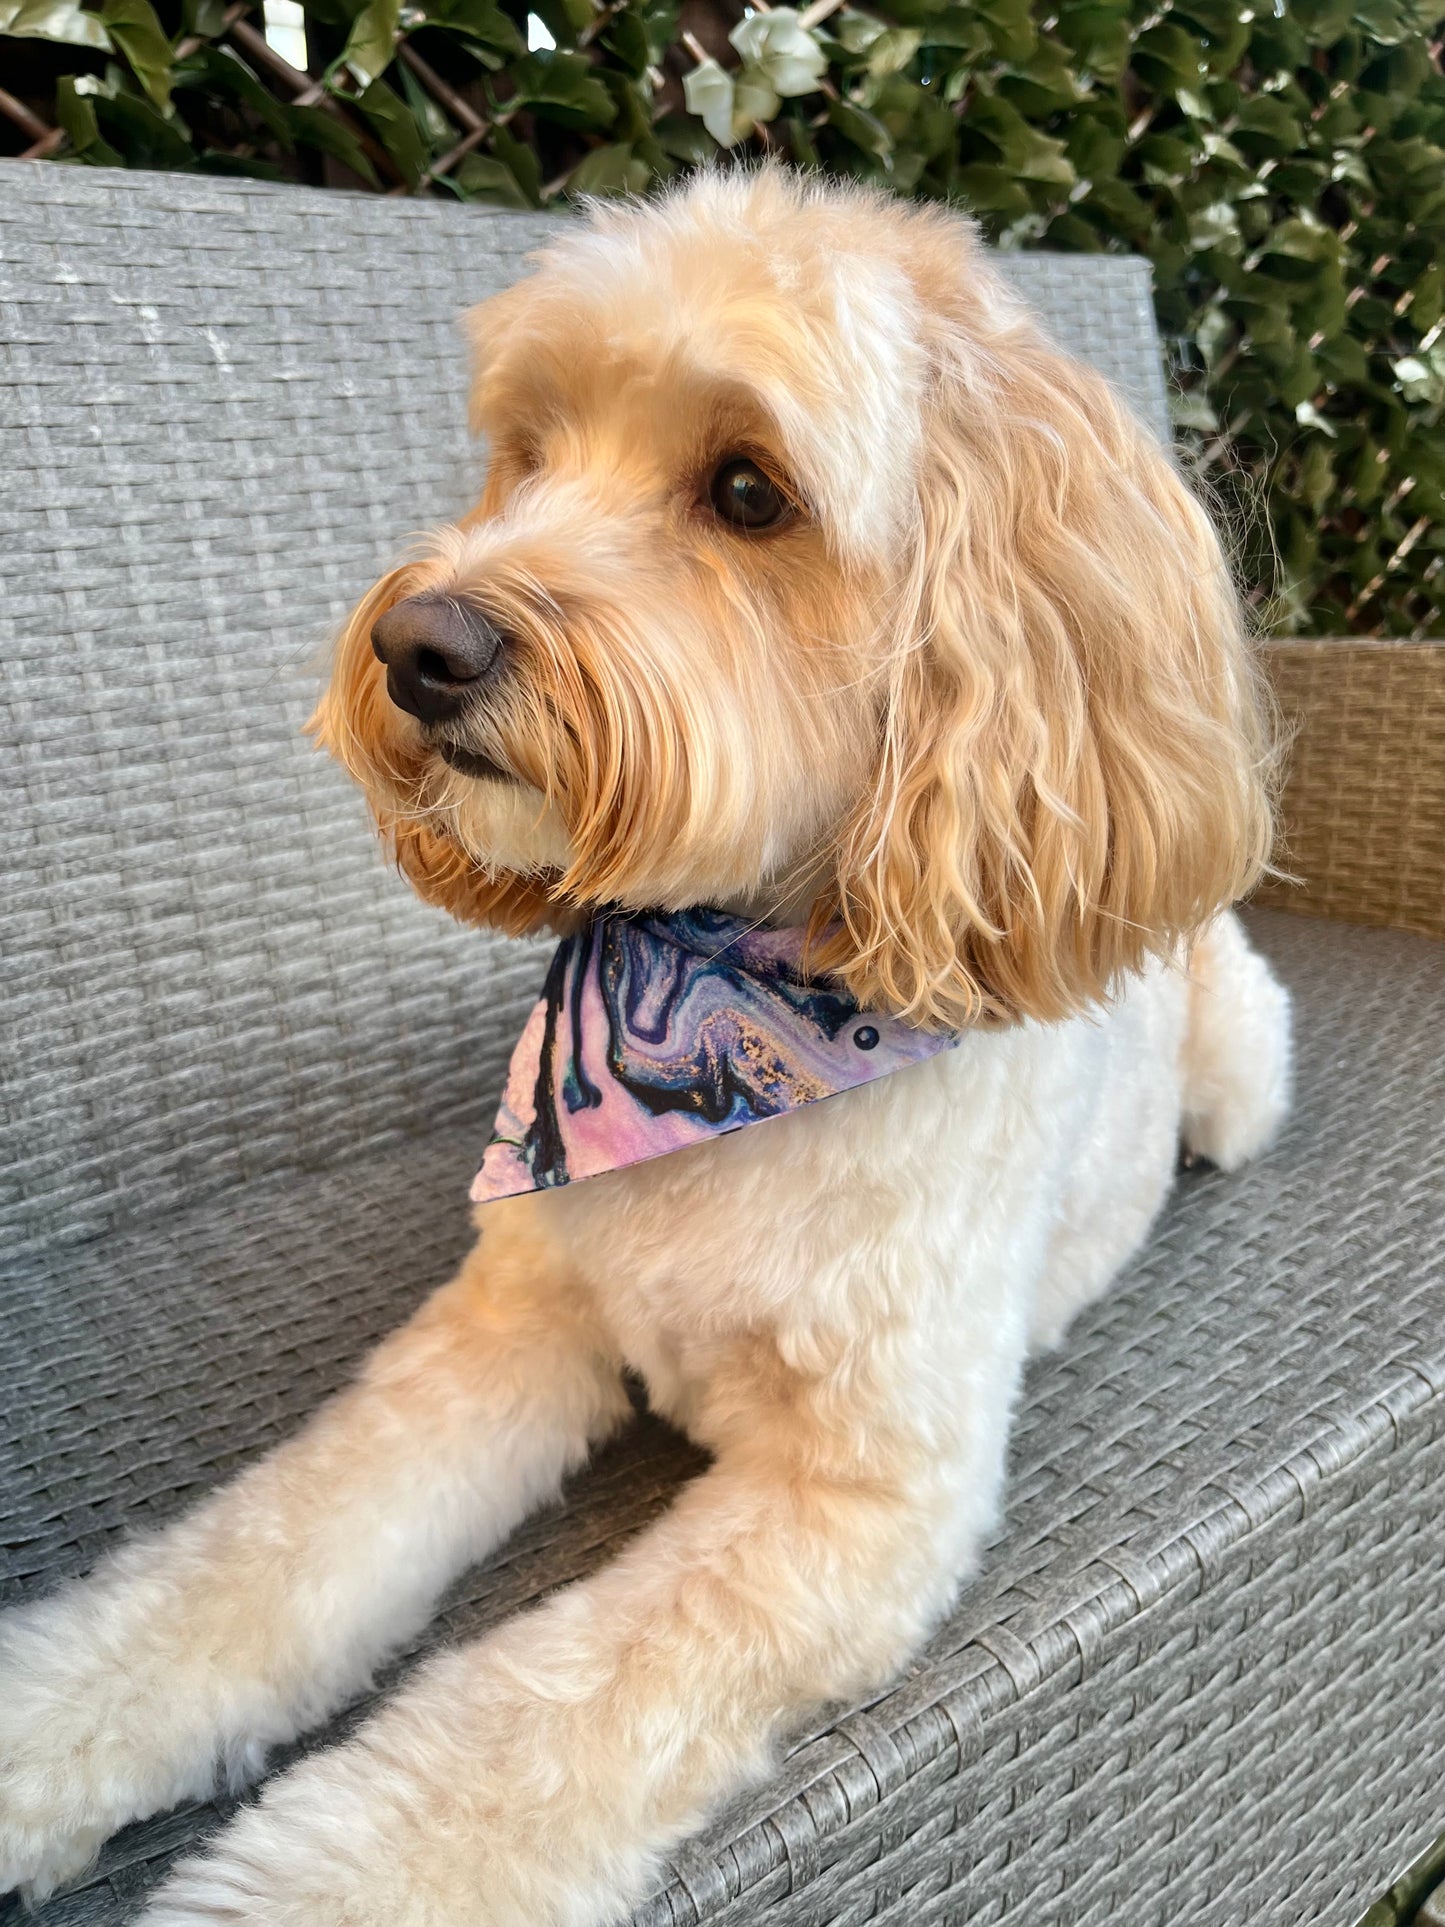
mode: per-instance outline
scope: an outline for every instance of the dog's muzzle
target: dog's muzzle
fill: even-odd
[[[480,692],[503,650],[503,636],[474,604],[463,599],[429,594],[403,599],[380,616],[371,628],[372,651],[387,670],[387,690],[391,701],[426,725],[439,725],[459,720]]]

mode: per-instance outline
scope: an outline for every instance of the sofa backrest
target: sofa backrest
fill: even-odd
[[[551,221],[434,201],[376,198],[226,180],[0,162],[0,742],[7,787],[0,936],[4,976],[0,1245],[88,1238],[267,1173],[349,1160],[446,1121],[474,1120],[480,1141],[509,1048],[540,979],[538,947],[466,932],[418,902],[383,863],[350,783],[302,739],[330,630],[411,534],[474,500],[482,458],[466,436],[460,311],[517,277]],[[1165,402],[1145,265],[1128,259],[1008,255],[1003,265],[1064,343],[1110,374],[1162,434]]]

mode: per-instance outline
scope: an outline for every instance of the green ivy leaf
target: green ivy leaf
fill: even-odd
[[[100,16],[112,42],[124,56],[150,100],[163,110],[170,102],[172,58],[171,44],[149,0],[104,0]]]
[[[888,166],[892,156],[892,143],[886,128],[875,116],[846,100],[841,99],[830,103],[827,113],[827,123],[855,147]]]
[[[822,167],[822,162],[812,131],[801,114],[794,111],[779,123],[779,129],[786,144],[787,155],[796,166],[809,171],[817,171]]]
[[[567,191],[572,196],[593,195],[604,196],[643,192],[651,174],[646,164],[635,155],[630,145],[618,143],[599,147],[588,154],[568,178]]]
[[[1300,144],[1302,130],[1299,123],[1284,104],[1271,96],[1260,94],[1244,102],[1239,111],[1237,127],[1232,137],[1236,146],[1249,156],[1256,159],[1282,156],[1291,152]]]
[[[1422,24],[1418,9],[1408,0],[1355,0],[1351,10],[1353,19],[1372,39],[1387,45],[1395,44],[1420,31]]]
[[[1109,82],[1117,80],[1127,65],[1131,47],[1131,31],[1128,15],[1118,7],[1098,4],[1093,0],[1085,0],[1085,4],[1060,6],[1058,17],[1058,31],[1063,44],[1073,52],[1083,72]]]
[[[1188,238],[1191,249],[1198,253],[1219,250],[1232,255],[1242,253],[1243,243],[1237,214],[1232,204],[1226,201],[1213,203],[1194,212],[1188,222]]]
[[[526,44],[515,23],[494,0],[426,0],[424,11],[427,22],[465,36],[490,51],[509,57],[523,55]]]
[[[902,23],[914,25],[920,34],[920,45],[932,49],[947,49],[976,59],[989,53],[989,39],[987,27],[978,15],[964,6],[950,5],[932,14],[910,21],[907,8],[902,14],[892,9]],[[864,51],[874,36],[870,30],[861,48],[855,47],[854,51]],[[876,27],[878,23],[869,21],[869,28]]]
[[[473,153],[465,157],[455,171],[454,182],[465,198],[504,208],[527,210],[536,205],[508,166],[497,158]]]
[[[1419,333],[1426,333],[1438,323],[1445,311],[1445,268],[1438,260],[1422,270],[1414,281],[1409,316],[1412,325]]]
[[[830,25],[833,38],[829,51],[836,62],[840,56],[840,51],[864,61],[868,50],[887,29],[882,21],[870,15],[845,11],[834,18]]]
[[[1362,386],[1368,382],[1370,375],[1368,359],[1361,343],[1348,335],[1341,335],[1322,343],[1316,355],[1324,373],[1334,386]]]
[[[415,186],[426,172],[427,158],[423,134],[410,108],[384,81],[375,80],[355,100],[355,107],[364,117],[409,185]]]
[[[1029,119],[1037,121],[1068,110],[1089,96],[1076,77],[1059,45],[1051,41],[1041,43],[1029,59],[1002,72],[997,83],[998,92]]]
[[[353,21],[341,59],[364,89],[383,74],[392,61],[399,29],[400,0],[368,0]]]
[[[379,186],[375,170],[355,131],[326,110],[313,106],[285,108],[291,139],[298,144],[311,147],[340,161],[372,186]]]
[[[951,194],[979,215],[1016,218],[1030,214],[1033,205],[1026,190],[1009,168],[973,162],[959,166],[952,172]]]
[[[1174,10],[1178,17],[1194,23],[1209,39],[1217,41],[1229,38],[1239,24],[1241,9],[1238,0],[1181,0]]]
[[[585,55],[561,50],[539,50],[516,62],[510,72],[516,89],[512,105],[528,107],[563,126],[582,131],[599,131],[611,127],[617,115],[617,107],[604,82],[594,73]]]
[[[1062,142],[1031,128],[1029,139],[1016,147],[1013,158],[1019,172],[1024,179],[1066,189],[1074,186],[1076,177]]]
[[[305,0],[305,10],[308,17],[323,25],[341,31],[343,40],[365,0]]]
[[[1262,13],[1256,17],[1248,42],[1250,59],[1260,74],[1273,77],[1287,72],[1307,57],[1307,40],[1302,26],[1286,13],[1275,15]]]
[[[1310,44],[1315,46],[1332,47],[1339,41],[1350,25],[1355,12],[1356,0],[1291,0],[1294,12]]]
[[[1136,245],[1141,245],[1155,226],[1154,212],[1149,203],[1122,179],[1094,179],[1085,198],[1079,203],[1082,212],[1092,217],[1103,215],[1109,227],[1129,238]]]
[[[616,118],[608,129],[615,140],[633,145],[650,136],[652,124],[650,86],[618,70],[603,70],[601,77],[611,96],[616,110]]]
[[[457,132],[437,103],[423,87],[410,66],[399,61],[396,68],[403,96],[420,132],[424,146],[436,153],[453,146]]]
[[[542,204],[542,183],[539,161],[535,149],[515,138],[507,128],[499,127],[493,135],[492,144],[496,157],[505,164],[521,189],[531,207],[540,208]]]
[[[997,95],[984,95],[975,101],[962,123],[969,136],[983,136],[1006,167],[1023,179],[1066,188],[1073,186],[1076,176],[1063,142],[1047,135],[1031,125],[1015,107]]]
[[[1033,53],[1037,45],[1037,36],[1030,0],[975,0],[979,15],[988,28],[991,47],[1002,59],[1013,62],[1026,61]]]
[[[1161,186],[1170,186],[1190,175],[1196,151],[1190,143],[1175,136],[1149,132],[1134,144],[1133,158],[1144,172],[1146,180]]]
[[[1117,108],[1096,106],[1092,111],[1076,116],[1065,140],[1065,151],[1080,179],[1111,178],[1118,172],[1127,149],[1127,136],[1124,116]]]
[[[176,91],[194,90],[224,95],[237,101],[254,113],[274,138],[287,146],[291,145],[289,125],[284,107],[268,91],[236,52],[230,47],[203,46],[174,68],[173,86]]]
[[[1167,96],[1179,89],[1194,90],[1200,85],[1205,73],[1204,49],[1197,34],[1192,34],[1171,19],[1146,30],[1135,42],[1131,59],[1133,70],[1147,86]]]
[[[0,0],[0,35],[34,38],[83,47],[106,53],[113,51],[111,40],[99,18],[83,10],[76,0]]]
[[[660,65],[677,35],[679,20],[679,0],[640,0],[635,10],[644,27],[652,62]]]
[[[206,149],[200,155],[198,165],[201,172],[227,176],[251,178],[274,182],[281,181],[284,177],[280,166],[256,156],[244,156],[214,149]]]
[[[113,95],[98,94],[93,97],[96,115],[104,140],[123,155],[127,166],[182,172],[196,164],[187,127],[173,114],[164,117],[148,99],[119,90]]]
[[[224,23],[224,0],[183,0],[182,11],[182,20],[187,33],[206,39],[213,39],[221,33]]]
[[[687,114],[673,114],[664,117],[655,124],[653,132],[660,145],[669,156],[687,166],[700,166],[713,159],[718,154],[718,145],[702,126],[701,121]]]
[[[612,52],[626,72],[635,77],[642,78],[653,59],[646,29],[638,15],[628,10],[624,10],[615,16],[611,26],[603,38],[603,44]]]
[[[57,121],[66,134],[72,152],[81,160],[93,165],[124,166],[124,158],[105,142],[101,135],[93,99],[79,93],[75,77],[65,76],[58,82],[56,97]]]
[[[1071,210],[1052,216],[1039,238],[1042,246],[1064,252],[1097,252],[1100,248],[1100,236],[1098,230],[1079,214]]]
[[[922,41],[921,30],[914,28],[890,28],[879,34],[867,49],[866,61],[867,71],[876,78],[899,72],[909,66]]]

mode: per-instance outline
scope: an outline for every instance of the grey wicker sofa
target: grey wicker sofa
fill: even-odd
[[[464,1198],[505,1055],[539,977],[540,950],[465,933],[415,902],[374,851],[359,798],[299,737],[327,628],[409,533],[467,499],[478,457],[464,439],[457,311],[516,274],[538,223],[461,208],[215,181],[0,164],[0,676],[5,805],[0,1493],[5,1586],[20,1599],[85,1566],[120,1534],[167,1518],[295,1424],[452,1264],[468,1240]],[[908,1675],[874,1704],[838,1711],[792,1749],[773,1783],[684,1851],[636,1918],[650,1927],[755,1923],[1341,1923],[1439,1830],[1445,1795],[1445,952],[1424,939],[1271,915],[1254,926],[1298,998],[1299,1110],[1278,1151],[1239,1177],[1189,1171],[1143,1262],[1031,1374],[1016,1436],[1005,1530],[947,1624]],[[689,1448],[643,1415],[636,1427],[446,1603],[436,1638],[472,1631],[596,1565],[697,1467]],[[1163,402],[1143,268],[1132,263],[1026,257],[1009,266],[1067,344],[1101,363],[1161,428]],[[36,1927],[119,1922],[225,1803],[142,1824],[110,1844],[92,1876],[39,1910]]]

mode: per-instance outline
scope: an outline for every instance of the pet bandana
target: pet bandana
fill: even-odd
[[[502,1104],[470,1196],[479,1203],[566,1184],[652,1159],[788,1112],[938,1054],[957,1043],[956,1035],[922,1032],[891,1016],[864,1012],[837,984],[807,979],[800,970],[803,930],[766,928],[709,908],[666,915],[604,914],[561,944],[510,1063]]]

